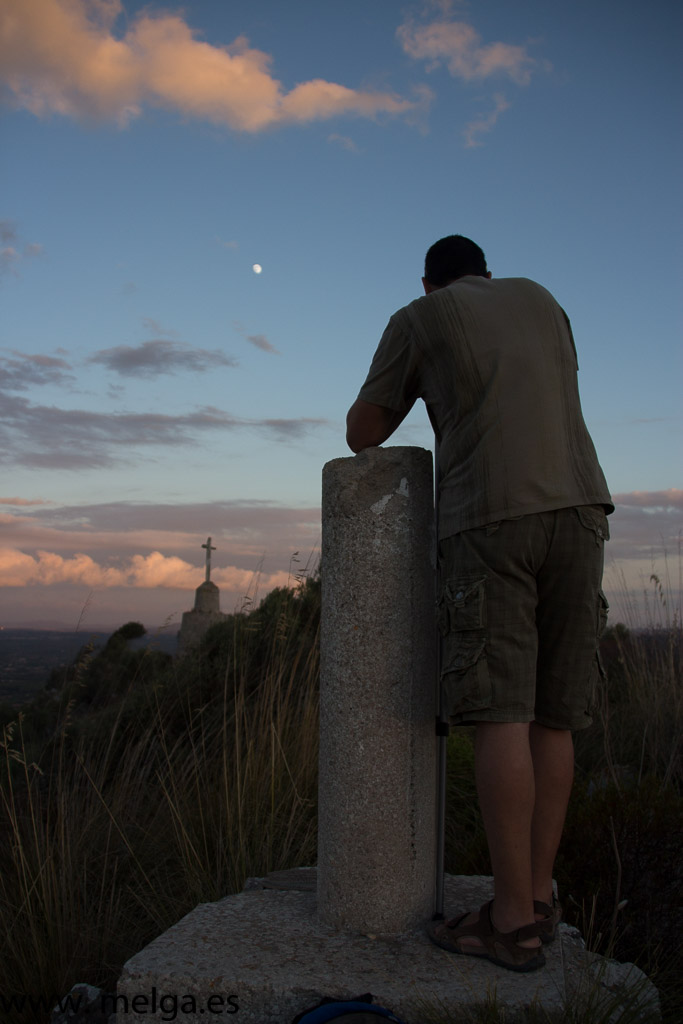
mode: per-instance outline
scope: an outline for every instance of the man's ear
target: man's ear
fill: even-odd
[[[491,271],[488,271],[486,275],[486,278],[490,280],[492,278],[492,274]]]

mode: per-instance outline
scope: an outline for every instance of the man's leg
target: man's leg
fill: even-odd
[[[486,832],[494,877],[495,901],[493,915],[495,925],[501,932],[510,932],[534,920],[533,900],[552,903],[552,882],[554,862],[561,836],[573,779],[574,758],[571,731],[546,728],[535,723],[482,723],[477,723],[475,762],[478,795]],[[527,940],[519,945],[536,946],[540,940]]]
[[[533,922],[532,827],[535,805],[535,775],[531,752],[529,723],[505,723],[479,722],[476,726],[475,755],[475,771],[479,801],[486,832],[494,877],[495,900],[492,913],[495,926],[501,932],[508,933]],[[540,939],[529,939],[519,944],[530,947],[539,946]]]
[[[552,904],[552,882],[554,862],[560,842],[573,781],[574,767],[574,751],[571,731],[548,728],[532,722],[529,729],[529,740],[535,779],[535,802],[531,828],[531,860],[533,899]]]

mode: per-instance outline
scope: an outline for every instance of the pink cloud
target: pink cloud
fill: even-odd
[[[78,506],[19,507],[0,515],[0,623],[73,628],[87,605],[88,624],[114,626],[133,617],[151,626],[170,617],[176,622],[193,604],[194,590],[205,578],[205,554],[201,546],[210,532],[216,549],[213,556],[211,578],[219,586],[222,610],[232,611],[261,598],[274,587],[292,584],[294,571],[304,565],[314,568],[320,533],[320,508],[293,508],[266,501],[168,505],[126,502]],[[293,570],[292,551],[302,552]]]
[[[415,104],[385,92],[360,91],[319,79],[301,83],[288,92],[271,72],[272,56],[251,47],[243,36],[224,47],[202,41],[178,13],[141,14],[132,20],[123,38],[113,36],[114,23],[124,7],[116,0],[5,0],[0,33],[0,57],[4,80],[18,105],[39,116],[54,113],[81,118],[113,119],[123,124],[140,114],[145,104],[157,105],[241,131],[258,132],[279,123],[302,123],[349,113],[372,118],[379,113],[404,114],[414,110]]]
[[[482,134],[488,133],[495,125],[501,113],[508,109],[510,105],[508,101],[500,94],[495,94],[494,99],[495,107],[487,116],[474,120],[467,125],[464,131],[465,143],[465,148],[473,148],[481,145],[479,138]]]
[[[0,505],[10,505],[16,507],[44,505],[49,504],[41,499],[25,499],[17,497],[0,497]]]
[[[31,585],[52,586],[56,584],[81,584],[93,589],[121,587],[185,590],[194,590],[203,580],[202,569],[176,556],[166,556],[156,550],[147,555],[135,555],[125,564],[118,566],[108,566],[100,564],[87,554],[77,553],[70,557],[64,557],[54,552],[39,550],[34,557],[16,549],[0,548],[0,579],[4,587],[25,587]],[[212,571],[212,580],[220,587],[233,591],[247,591],[254,576],[254,572],[229,566]],[[267,589],[287,584],[289,576],[284,570],[262,575],[262,583]]]
[[[398,28],[397,35],[405,52],[414,59],[423,59],[429,61],[428,70],[438,67],[443,60],[452,76],[468,81],[481,80],[497,74],[504,74],[519,85],[527,85],[538,62],[528,55],[525,47],[501,42],[496,42],[483,45],[479,33],[470,25],[461,21],[442,20],[419,26],[410,20]]]

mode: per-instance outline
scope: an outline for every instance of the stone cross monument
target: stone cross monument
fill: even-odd
[[[211,544],[212,538],[208,537],[206,543],[200,546],[206,550],[205,571],[205,581],[195,590],[195,597],[194,610],[183,613],[179,637],[179,649],[181,653],[192,647],[196,646],[208,629],[217,622],[223,621],[228,617],[220,609],[220,599],[219,588],[210,580],[211,566],[211,552],[217,549]]]
[[[206,569],[205,582],[210,582],[211,560],[211,551],[215,551],[216,549],[211,543],[211,537],[207,537],[207,543],[202,545],[202,549],[206,549]]]

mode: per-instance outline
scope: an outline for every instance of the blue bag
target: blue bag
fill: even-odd
[[[304,1011],[295,1017],[291,1024],[380,1024],[381,1019],[396,1024],[404,1024],[392,1012],[382,1007],[372,1004],[372,995],[368,993],[360,996],[355,1000],[339,1001],[328,998],[323,999],[319,1004]]]

